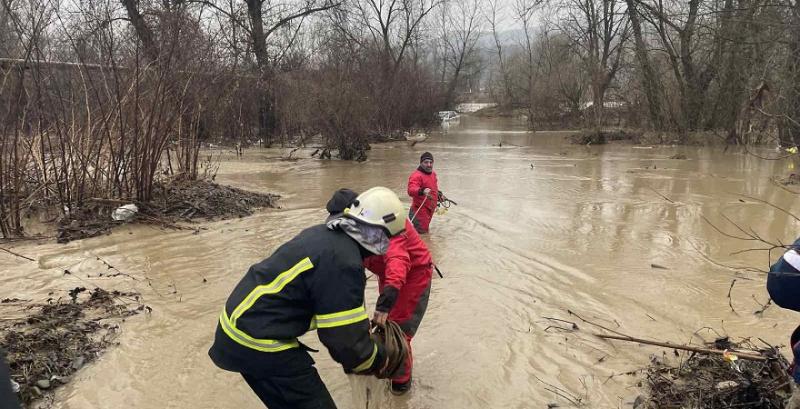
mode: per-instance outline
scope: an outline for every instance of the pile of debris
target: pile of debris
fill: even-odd
[[[11,369],[11,375],[21,401],[26,404],[43,397],[50,391],[61,385],[68,383],[72,374],[99,357],[104,350],[114,344],[119,330],[119,323],[128,317],[151,309],[140,302],[139,294],[99,289],[89,290],[81,286],[68,291],[69,298],[49,299],[40,304],[33,304],[17,299],[5,299],[1,301],[3,308],[10,311],[4,315],[20,314],[20,317],[0,321],[0,347],[6,351],[6,359]]]
[[[588,130],[569,137],[573,144],[586,145],[592,145],[605,144],[614,141],[628,141],[632,143],[639,143],[642,136],[642,133],[637,132],[622,130],[602,131]]]
[[[249,216],[256,208],[275,208],[280,195],[251,192],[206,181],[194,181],[176,180],[166,184],[157,184],[154,189],[153,200],[145,202],[111,199],[90,199],[86,205],[78,209],[72,209],[65,217],[58,221],[57,241],[61,243],[106,234],[112,227],[128,222],[135,222],[165,225],[172,225],[176,222],[197,219],[214,220]]]
[[[789,363],[776,348],[765,344],[765,348],[757,348],[747,340],[735,345],[726,337],[718,339],[709,346],[717,350],[737,351],[742,355],[752,355],[756,358],[763,356],[763,360],[739,358],[734,351],[725,355],[693,353],[676,365],[668,364],[663,360],[654,357],[646,372],[646,397],[639,397],[635,406],[640,409],[671,408],[713,409],[720,408],[748,408],[775,409],[784,408],[786,401],[791,394],[792,380],[787,371]]]
[[[250,216],[255,208],[275,208],[280,195],[251,192],[206,181],[177,181],[166,185],[157,185],[154,199],[148,203],[142,204],[141,209],[142,214],[154,217],[176,220],[188,220],[200,218],[211,220]]]

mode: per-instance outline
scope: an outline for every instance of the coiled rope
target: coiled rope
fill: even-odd
[[[384,345],[385,350],[387,357],[387,362],[384,368],[378,372],[375,376],[382,379],[388,378],[392,378],[398,375],[408,356],[409,348],[404,332],[395,321],[387,320],[385,325],[376,325],[372,334],[374,340]]]

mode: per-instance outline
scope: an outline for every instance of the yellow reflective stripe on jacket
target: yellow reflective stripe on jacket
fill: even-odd
[[[307,257],[296,264],[288,270],[281,273],[271,282],[267,284],[256,286],[242,301],[234,310],[231,315],[231,323],[235,326],[237,319],[243,315],[262,295],[273,294],[280,292],[284,287],[301,273],[314,267],[309,257]]]
[[[236,327],[229,319],[223,306],[219,321],[222,329],[232,340],[243,346],[256,350],[264,352],[277,352],[293,348],[298,347],[299,343],[296,339],[290,340],[281,340],[259,339],[254,338],[248,335]]]
[[[316,315],[312,321],[312,327],[315,326],[318,328],[329,328],[343,326],[362,321],[368,319],[368,316],[364,306],[361,306],[350,310],[333,313]]]
[[[365,361],[355,368],[352,370],[355,372],[361,372],[366,370],[372,367],[373,364],[377,354],[378,349],[376,344],[373,343],[373,351],[370,357]]]

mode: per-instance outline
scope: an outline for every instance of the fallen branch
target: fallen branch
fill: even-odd
[[[769,359],[762,355],[732,351],[704,348],[657,341],[631,337],[595,333],[594,333],[592,334],[600,338],[624,341],[657,346],[679,350],[684,350],[698,353],[724,355],[724,354],[729,353],[743,359],[755,361],[766,361]]]
[[[0,247],[0,250],[4,251],[15,256],[26,259],[30,261],[37,261],[31,258],[12,251],[4,248]]]

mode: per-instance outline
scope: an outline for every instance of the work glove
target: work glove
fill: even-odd
[[[399,290],[392,286],[385,286],[382,291],[376,302],[376,306],[375,308],[376,312],[388,313],[392,309],[396,302],[399,294]]]
[[[375,325],[385,325],[386,322],[388,318],[388,314],[387,312],[377,311],[377,309],[374,313],[372,321]]]

